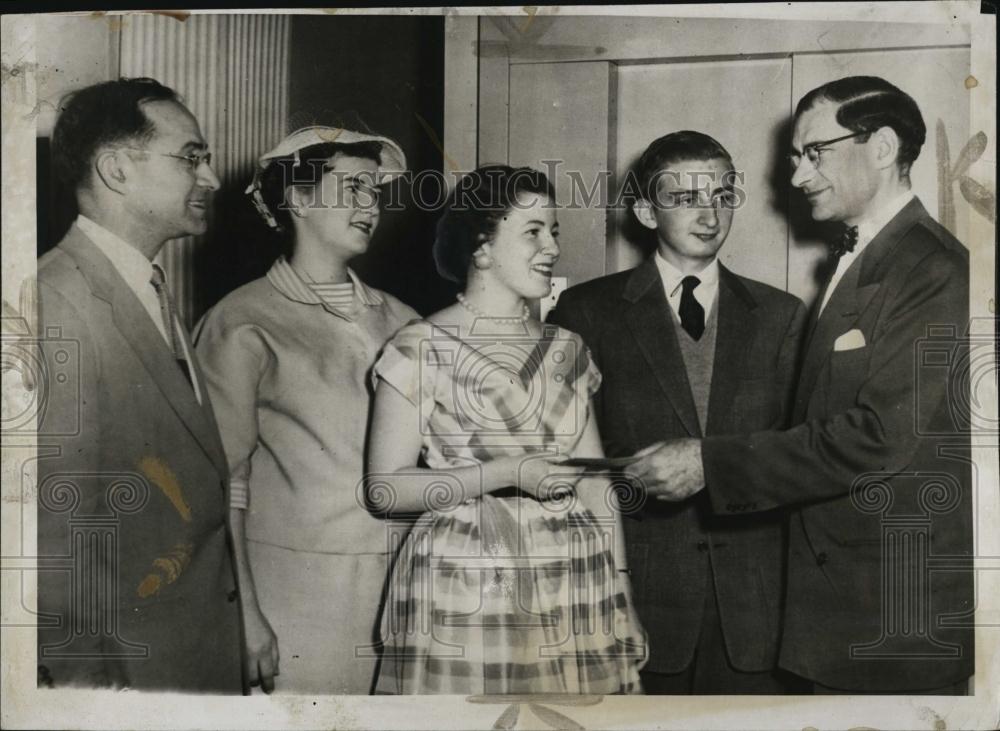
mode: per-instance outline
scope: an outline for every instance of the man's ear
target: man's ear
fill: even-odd
[[[876,166],[881,169],[896,165],[898,157],[900,144],[899,138],[897,134],[891,127],[884,126],[876,130],[872,135],[872,139]]]
[[[128,174],[118,152],[114,150],[106,150],[99,153],[94,161],[94,166],[97,177],[105,187],[119,194],[123,194],[128,178]]]
[[[632,208],[633,213],[642,225],[651,230],[656,229],[657,223],[653,211],[651,202],[644,199],[638,199],[633,203]]]

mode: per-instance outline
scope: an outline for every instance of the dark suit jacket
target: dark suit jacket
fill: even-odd
[[[75,225],[58,247],[40,259],[38,273],[42,351],[49,374],[39,428],[39,645],[39,676],[56,684],[124,684],[137,689],[241,692],[241,626],[227,531],[227,464],[207,394],[200,406],[152,319],[104,254]],[[200,384],[205,382],[194,362]]]
[[[968,678],[973,669],[972,574],[968,567],[972,549],[972,501],[967,412],[968,373],[961,339],[968,325],[968,260],[966,250],[914,200],[886,225],[845,274],[808,338],[795,405],[796,426],[790,430],[707,438],[702,445],[707,491],[716,512],[722,515],[796,506],[790,525],[789,587],[780,663],[798,674],[835,688],[891,691],[930,689]],[[913,556],[923,550],[951,562],[950,570],[936,571]],[[860,331],[865,345],[849,350],[835,349],[836,340],[852,330]]]
[[[651,655],[647,670],[666,673],[681,671],[691,662],[699,634],[707,584],[714,576],[726,645],[735,668],[758,672],[775,667],[779,634],[785,550],[783,514],[776,512],[751,521],[714,517],[702,497],[671,505],[651,498],[625,519],[626,541],[637,611],[649,635]],[[655,262],[650,259],[635,269],[584,283],[564,291],[550,320],[582,335],[604,377],[595,399],[595,411],[607,455],[625,457],[658,440],[702,436],[669,306]],[[792,296],[761,283],[737,276],[720,266],[718,328],[707,421],[707,434],[739,433],[785,425],[799,340],[806,313],[801,302]]]

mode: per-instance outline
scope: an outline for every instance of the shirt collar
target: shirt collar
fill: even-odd
[[[681,285],[682,280],[687,276],[668,261],[657,250],[654,255],[654,259],[664,284],[667,297],[672,296]],[[717,256],[703,269],[695,275],[700,281],[705,290],[713,289],[717,284],[719,277],[719,265]]]
[[[327,305],[310,288],[285,257],[281,256],[275,262],[267,273],[267,277],[274,287],[285,296],[294,301],[305,304],[322,306],[332,313],[346,319],[352,319],[347,313]],[[358,301],[367,306],[377,306],[384,303],[384,299],[381,294],[366,285],[362,281],[352,269],[348,268],[347,273],[354,285],[355,296]]]
[[[350,267],[347,271],[355,286],[355,290],[360,300],[367,306],[376,306],[384,303],[384,299],[380,293],[365,284]]]
[[[907,190],[894,198],[872,215],[858,223],[858,248],[862,248],[874,238],[914,197],[912,190]]]
[[[150,286],[153,269],[152,262],[137,249],[129,244],[118,236],[82,214],[78,214],[76,225],[105,255],[133,290],[138,291],[142,288]]]

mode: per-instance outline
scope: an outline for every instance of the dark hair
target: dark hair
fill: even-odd
[[[433,254],[438,271],[443,277],[464,286],[474,252],[484,243],[490,241],[495,235],[500,221],[517,203],[519,194],[533,194],[544,195],[555,201],[554,188],[543,173],[528,167],[513,168],[506,165],[487,165],[478,168],[460,179],[450,197],[444,213],[438,222]]]
[[[908,177],[910,168],[918,156],[926,137],[926,127],[918,106],[911,96],[882,78],[870,76],[850,76],[833,81],[812,90],[799,101],[795,113],[796,120],[806,111],[823,101],[829,101],[840,105],[836,113],[836,123],[853,132],[874,132],[886,126],[894,130],[900,141],[897,163],[901,176]]]
[[[97,149],[109,144],[121,142],[147,143],[152,137],[156,129],[141,107],[144,103],[154,101],[180,101],[175,91],[150,78],[123,78],[89,86],[68,94],[60,103],[61,111],[54,128],[52,142],[53,160],[57,176],[72,190],[89,183],[91,165]]]
[[[688,130],[682,130],[667,134],[651,142],[640,156],[633,169],[639,188],[638,193],[644,200],[655,200],[658,176],[671,165],[682,161],[722,159],[726,160],[730,167],[734,167],[731,155],[720,143],[710,136],[700,132]]]
[[[293,155],[272,159],[261,175],[260,186],[261,198],[267,206],[278,225],[280,233],[288,234],[292,231],[291,216],[286,207],[286,190],[291,185],[316,186],[327,170],[324,164],[338,153],[349,156],[369,159],[381,165],[382,143],[375,141],[363,141],[351,143],[321,143],[301,148],[298,152],[298,165]]]

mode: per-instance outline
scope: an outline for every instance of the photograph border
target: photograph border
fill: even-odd
[[[553,727],[699,729],[842,729],[864,727],[886,729],[993,728],[1000,717],[1000,533],[1000,480],[996,434],[973,433],[972,442],[979,488],[976,506],[976,668],[972,695],[964,697],[929,696],[646,696],[640,697],[598,696],[419,696],[266,696],[236,697],[80,690],[51,691],[37,688],[35,629],[19,620],[31,612],[34,594],[34,441],[30,435],[4,433],[2,445],[2,665],[0,684],[3,728],[172,729],[203,728],[261,729],[325,727],[347,729],[402,728],[440,729],[501,728],[549,728]],[[802,19],[964,24],[971,35],[970,131],[985,130],[995,151],[996,121],[996,15],[981,14],[979,2],[799,4],[765,3],[719,7],[700,5],[599,7],[595,6],[337,9],[336,14],[501,15],[527,19],[536,14]],[[4,319],[23,317],[34,304],[30,296],[13,296],[36,271],[35,121],[38,115],[35,87],[40,69],[35,62],[34,15],[2,16],[3,85],[2,216]],[[979,217],[970,217],[970,318],[996,338],[996,225]],[[446,155],[461,163],[475,158],[475,137],[466,129],[447,130],[443,143]],[[448,96],[449,77],[466,84],[468,75],[446,63],[445,110],[459,102]],[[996,361],[992,380],[981,393],[991,401],[983,406],[996,423]],[[978,167],[977,177],[995,191],[995,158]],[[314,9],[251,9],[252,13],[322,13]],[[3,370],[4,398],[18,374]],[[168,12],[233,13],[237,10]]]

